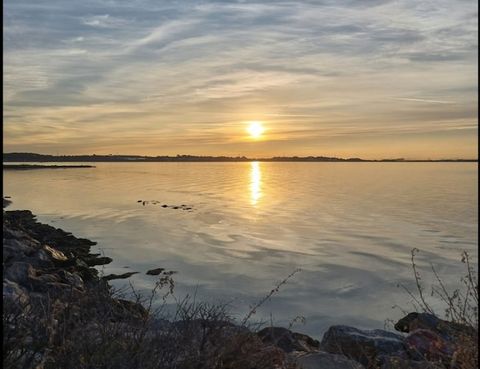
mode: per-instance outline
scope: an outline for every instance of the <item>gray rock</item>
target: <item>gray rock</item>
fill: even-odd
[[[8,280],[3,279],[3,299],[5,300],[7,299],[14,302],[18,302],[23,305],[27,304],[29,300],[28,293],[16,283]]]
[[[338,325],[336,326],[331,326],[324,335],[321,344],[321,348],[326,351],[332,353],[342,354],[367,366],[373,362],[379,355],[396,355],[400,357],[408,357],[404,344],[404,337],[394,333],[379,329],[371,330],[362,330],[348,326]]]
[[[64,270],[60,270],[59,274],[66,282],[70,284],[76,288],[80,290],[84,290],[84,282],[82,278],[78,274],[69,272]]]
[[[84,258],[84,262],[89,266],[103,265],[111,263],[113,260],[112,258],[108,257],[92,257],[90,258]]]
[[[60,281],[60,277],[58,275],[52,274],[42,274],[42,275],[35,277],[36,282],[47,283],[55,283]]]
[[[453,343],[445,339],[439,334],[431,330],[425,329],[417,329],[408,335],[405,340],[407,351],[411,357],[418,360],[441,361],[450,362],[455,351],[456,347]]]
[[[315,352],[317,353],[312,353],[301,356],[295,361],[300,369],[364,369],[363,365],[355,361],[349,359],[342,355],[328,353],[326,352]]]
[[[118,274],[110,274],[103,277],[103,279],[108,281],[110,280],[121,279],[125,279],[130,277],[135,274],[138,274],[138,272],[126,272],[128,273]]]
[[[406,316],[398,321],[394,326],[397,331],[409,333],[419,329],[427,329],[439,334],[445,339],[451,341],[455,341],[455,337],[466,335],[472,335],[476,336],[477,332],[471,327],[457,323],[444,320],[441,319],[432,314],[426,313],[421,313],[413,312],[415,313],[410,313]]]
[[[445,366],[440,363],[436,363],[425,361],[417,361],[396,356],[386,356],[379,359],[378,364],[379,369],[445,369]]]
[[[13,252],[28,256],[32,255],[35,251],[35,243],[31,242],[29,241],[31,240],[21,239],[6,239],[3,243],[4,248],[7,248],[12,249]]]
[[[145,273],[148,275],[158,275],[164,271],[166,269],[162,268],[158,268],[150,270],[149,270]]]
[[[35,277],[36,273],[34,268],[28,263],[24,262],[14,262],[5,269],[4,274],[4,280],[6,279],[17,283],[21,285],[28,285],[30,277]]]
[[[287,353],[294,351],[312,352],[319,350],[319,342],[316,340],[306,335],[294,332],[282,327],[267,327],[258,332],[257,335],[261,338],[262,342],[272,344],[280,348]]]

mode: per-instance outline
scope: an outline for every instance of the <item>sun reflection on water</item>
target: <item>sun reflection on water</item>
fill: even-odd
[[[256,205],[261,197],[262,196],[261,185],[261,172],[260,163],[258,162],[251,162],[251,178],[250,185],[251,199],[251,203],[252,205]]]

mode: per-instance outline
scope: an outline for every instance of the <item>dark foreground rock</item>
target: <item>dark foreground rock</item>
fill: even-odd
[[[397,331],[409,333],[419,329],[425,329],[434,332],[438,334],[448,341],[452,341],[461,336],[466,335],[472,335],[476,334],[475,330],[471,327],[457,323],[443,320],[430,313],[419,313],[415,312],[409,314],[397,322],[394,327]]]
[[[267,327],[258,332],[258,335],[264,343],[272,344],[280,348],[284,351],[288,353],[295,351],[312,352],[318,351],[320,342],[306,335],[300,333],[294,332],[282,327]]]
[[[342,355],[328,353],[326,352],[316,352],[300,356],[297,360],[297,365],[302,369],[364,369],[363,365],[355,361],[349,359]]]
[[[352,327],[340,325],[330,327],[324,335],[321,344],[321,348],[329,353],[342,354],[349,358],[361,363],[364,365],[368,365],[384,356],[395,356],[408,358],[404,343],[404,337],[394,333],[378,329],[374,330],[362,330]]]

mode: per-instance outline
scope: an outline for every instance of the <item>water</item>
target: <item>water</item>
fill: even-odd
[[[151,288],[155,277],[144,275],[148,269],[160,267],[176,271],[176,295],[196,294],[197,299],[215,302],[230,301],[236,316],[242,318],[250,306],[267,294],[275,285],[297,268],[302,269],[254,315],[254,320],[265,320],[284,325],[298,316],[305,316],[306,322],[295,329],[319,337],[330,324],[349,324],[367,328],[383,328],[385,320],[401,318],[402,312],[393,305],[408,309],[410,298],[397,284],[414,288],[409,251],[414,247],[419,247],[418,264],[427,284],[433,280],[428,266],[432,263],[448,285],[454,286],[464,271],[459,257],[462,250],[470,251],[473,260],[477,259],[478,230],[477,225],[477,163],[250,163],[95,163],[96,168],[17,171],[4,171],[4,194],[12,197],[13,203],[8,209],[30,209],[42,221],[97,242],[101,251],[115,260],[105,268],[105,273],[142,272],[129,279],[140,290]],[[161,204],[194,206],[192,211],[162,208]],[[158,200],[160,204],[141,204],[137,200]],[[118,287],[127,282],[120,280],[113,283]],[[431,300],[439,310],[441,303]]]

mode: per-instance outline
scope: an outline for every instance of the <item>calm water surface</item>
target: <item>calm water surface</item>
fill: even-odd
[[[397,284],[411,286],[410,249],[419,247],[418,263],[427,283],[431,280],[429,266],[432,262],[448,284],[453,285],[463,271],[459,258],[462,250],[468,250],[476,261],[478,236],[477,221],[477,163],[254,163],[96,163],[96,168],[18,171],[4,171],[4,194],[12,197],[13,203],[8,209],[30,209],[42,221],[95,241],[103,252],[115,260],[105,268],[105,273],[121,273],[132,270],[141,272],[130,279],[138,289],[148,289],[155,278],[144,274],[149,268],[162,267],[176,271],[176,292],[179,297],[196,293],[198,299],[213,301],[231,301],[236,315],[241,318],[251,305],[268,293],[273,286],[297,268],[302,268],[254,317],[285,325],[300,314],[306,318],[306,324],[296,329],[319,337],[330,324],[350,324],[367,328],[383,328],[385,319],[401,317],[401,312],[394,305],[409,309],[409,298]],[[193,212],[161,208],[161,204],[193,206]],[[141,204],[137,200],[158,200],[160,204]],[[115,281],[115,285],[119,286],[126,281]]]

